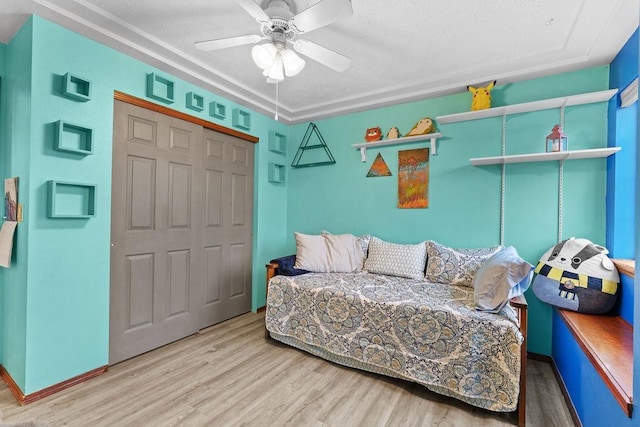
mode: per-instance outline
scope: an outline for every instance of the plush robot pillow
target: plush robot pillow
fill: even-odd
[[[559,243],[547,251],[541,258],[534,271],[536,275],[532,283],[534,294],[542,301],[561,308],[588,314],[603,314],[611,310],[617,299],[620,279],[618,272],[613,263],[607,256],[608,252],[606,248],[594,244],[586,239],[577,239],[572,237]]]

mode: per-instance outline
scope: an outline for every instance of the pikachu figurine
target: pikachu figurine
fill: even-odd
[[[467,86],[467,90],[472,93],[472,99],[471,110],[474,111],[480,110],[487,109],[491,108],[491,97],[490,93],[496,83],[496,80],[494,80],[485,87],[480,87],[476,88],[472,86]]]

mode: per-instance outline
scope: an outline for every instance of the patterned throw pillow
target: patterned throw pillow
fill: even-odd
[[[371,237],[368,248],[368,256],[365,261],[364,268],[367,272],[392,276],[405,277],[417,280],[423,280],[424,268],[426,260],[426,246],[424,242],[419,244],[411,245],[389,243],[375,237]]]
[[[496,246],[484,248],[472,248],[460,249],[450,248],[439,244],[433,241],[427,241],[426,245],[428,258],[425,279],[431,282],[459,285],[471,286],[474,276],[482,264],[492,256],[501,250],[503,246]]]
[[[362,249],[364,254],[364,256],[365,260],[368,255],[368,249],[371,238],[371,234],[365,234],[357,237],[358,242]]]

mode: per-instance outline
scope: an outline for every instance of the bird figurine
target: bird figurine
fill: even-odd
[[[390,128],[386,136],[387,139],[396,139],[402,137],[402,136],[400,133],[398,128],[394,126]]]
[[[490,93],[496,83],[496,79],[484,87],[480,87],[476,88],[472,86],[467,86],[467,90],[472,93],[472,99],[471,110],[474,111],[480,110],[487,109],[491,108],[491,97]]]
[[[380,127],[373,127],[367,129],[365,135],[365,140],[368,142],[378,141],[382,139],[382,135]]]
[[[432,119],[428,117],[423,117],[425,118],[420,119],[408,133],[404,135],[405,137],[421,135],[427,134],[435,132],[436,129]]]

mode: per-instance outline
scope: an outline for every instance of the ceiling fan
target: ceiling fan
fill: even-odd
[[[254,46],[252,52],[253,61],[261,68],[269,83],[276,83],[284,80],[284,75],[293,76],[299,73],[305,65],[304,60],[287,47],[291,44],[295,51],[341,73],[349,67],[351,59],[334,51],[307,40],[295,38],[299,34],[306,33],[353,15],[351,0],[322,0],[294,16],[289,3],[293,0],[269,0],[266,9],[262,9],[254,0],[236,0],[261,26],[261,35],[253,34],[227,38],[196,42],[194,46],[205,51],[210,51],[250,44],[255,44],[268,39],[266,44]]]

